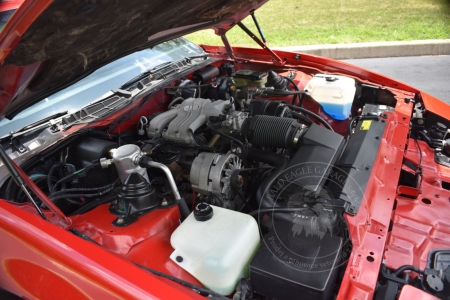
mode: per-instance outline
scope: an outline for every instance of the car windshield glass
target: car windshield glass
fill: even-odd
[[[11,10],[0,11],[0,31],[2,30],[8,21],[12,16],[15,13],[16,9],[9,9]]]
[[[38,121],[64,111],[72,112],[92,102],[106,93],[119,87],[129,80],[142,73],[163,63],[179,60],[185,57],[199,55],[204,53],[203,49],[199,46],[183,38],[176,38],[176,39],[162,43],[152,48],[139,51],[121,58],[100,68],[88,76],[68,87],[44,99],[32,106],[22,111],[12,120],[3,119],[0,123],[0,137]]]

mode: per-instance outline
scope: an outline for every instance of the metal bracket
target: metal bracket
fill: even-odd
[[[56,133],[56,132],[60,131],[59,126],[58,128],[57,121],[56,123],[53,119],[49,121],[51,125],[50,130],[52,133]]]
[[[11,140],[12,145],[16,148],[16,150],[20,152],[21,153],[23,153],[27,151],[26,147],[21,143],[17,137],[13,137]]]

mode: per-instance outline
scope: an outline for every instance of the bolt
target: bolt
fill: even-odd
[[[370,166],[368,165],[364,168],[367,170],[371,169],[370,168]]]
[[[124,219],[122,218],[118,218],[116,223],[118,224],[122,224],[124,221]]]
[[[176,259],[177,262],[181,263],[183,260],[184,259],[180,256],[177,256]]]

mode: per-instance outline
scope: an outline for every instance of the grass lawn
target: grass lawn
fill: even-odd
[[[270,46],[294,46],[298,45],[348,43],[378,41],[396,41],[434,39],[450,39],[450,0],[383,0],[379,1],[369,0],[317,0],[313,1],[297,0],[272,0],[263,5],[255,14]],[[226,34],[232,45],[252,46],[257,45],[238,27],[236,26]],[[186,36],[186,37],[196,43],[212,44],[222,44],[220,37],[216,36],[211,29]],[[251,17],[244,19],[244,24],[257,34]]]

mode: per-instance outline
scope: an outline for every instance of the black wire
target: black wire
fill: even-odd
[[[78,192],[82,192],[97,191],[109,188],[112,186],[115,186],[119,181],[120,180],[116,180],[116,181],[107,185],[99,187],[91,188],[75,188],[58,191],[53,193],[48,196],[49,198],[65,193]]]
[[[213,132],[218,134],[226,139],[227,139],[238,144],[242,151],[243,158],[247,156],[247,150],[246,145],[243,144],[240,140],[229,135],[213,127],[210,121],[207,121],[206,124],[208,129],[209,129]]]
[[[206,124],[209,129],[215,133],[216,133],[229,140],[234,142],[240,146],[243,147],[244,145],[241,141],[221,131],[217,129],[212,126],[210,121],[207,121]]]
[[[294,88],[296,91],[300,91],[297,85],[292,79],[288,77],[283,77],[287,80],[294,86]],[[294,94],[294,97],[292,99],[292,105],[295,105],[298,95],[296,94]]]
[[[355,116],[357,117],[352,118],[349,123],[348,126],[348,134],[347,138],[351,138],[350,137],[352,134],[352,125],[354,121],[357,121],[362,118],[359,116]]]
[[[406,280],[398,278],[398,277],[392,275],[388,269],[387,268],[385,264],[383,264],[382,263],[380,272],[381,270],[382,277],[383,277],[391,281],[401,284],[407,284]]]
[[[294,112],[292,112],[292,117],[301,121],[307,124],[307,125],[311,125],[313,122],[312,120],[305,116],[304,116],[301,114]]]
[[[273,89],[275,90],[264,90],[265,94],[280,95],[301,95],[307,93],[304,91],[299,91],[301,90],[296,91],[292,91],[277,89]]]
[[[54,193],[58,185],[66,181],[79,175],[80,174],[70,174],[57,181],[50,191],[50,193]]]
[[[415,139],[415,142],[417,146],[419,153],[420,156],[419,167],[423,166],[422,165],[422,153],[421,149],[420,144],[419,144],[417,139]]]
[[[52,193],[54,189],[54,187],[51,182],[52,178],[52,175],[55,170],[63,164],[64,163],[59,162],[54,164],[49,171],[47,179],[47,183],[48,187],[50,193]]]
[[[249,215],[254,216],[268,212],[284,212],[289,213],[299,211],[311,210],[311,208],[295,208],[291,207],[285,208],[279,207],[276,207],[272,208],[266,208],[255,210],[249,213]]]
[[[115,187],[114,186],[97,193],[87,194],[70,194],[62,195],[50,198],[53,202],[54,201],[61,199],[65,199],[71,197],[85,197],[89,198],[92,197],[101,196],[113,190],[114,190]]]
[[[254,168],[248,168],[238,169],[233,172],[230,179],[230,185],[233,191],[240,197],[243,202],[242,206],[238,209],[238,211],[242,211],[242,210],[246,205],[250,212],[251,211],[253,210],[249,202],[251,198],[245,198],[244,196],[237,185],[237,177],[239,173],[253,171],[263,169],[269,169],[270,167],[269,168],[265,167],[258,167]]]
[[[133,263],[133,264],[153,274],[173,281],[178,283],[182,285],[203,296],[210,297],[208,296],[218,297],[214,299],[218,299],[229,300],[229,299],[213,291],[203,287],[198,286],[188,282],[172,276],[152,269],[134,262]]]
[[[96,199],[84,205],[68,215],[70,216],[82,214],[89,211],[102,204],[108,203],[112,201],[117,199],[117,195],[113,194],[114,195],[108,195],[104,197]]]
[[[292,105],[287,104],[286,106],[294,110],[297,110],[309,115],[315,118],[321,123],[328,129],[332,131],[334,131],[332,127],[322,118],[318,115],[314,113],[309,110],[305,109],[305,108]]]
[[[304,99],[306,94],[302,94],[301,96],[300,94],[300,100],[299,107],[303,107],[303,105]]]
[[[404,265],[395,270],[393,274],[394,275],[397,277],[402,273],[407,270],[417,272],[415,273],[423,274],[424,272],[417,267],[412,265]]]
[[[247,207],[251,212],[252,208],[249,203],[250,198],[245,198],[243,194],[242,194],[240,190],[236,189],[238,190],[235,190],[235,192],[241,199],[243,203],[243,204],[239,209],[238,211],[242,211],[242,210],[246,205]]]
[[[83,171],[78,173],[78,171],[74,173],[68,175],[57,181],[50,192],[51,194],[55,193],[57,186],[62,183],[67,181],[84,173],[85,174],[86,174],[92,169],[98,166],[100,164],[96,163],[94,164],[92,164],[85,167]]]

